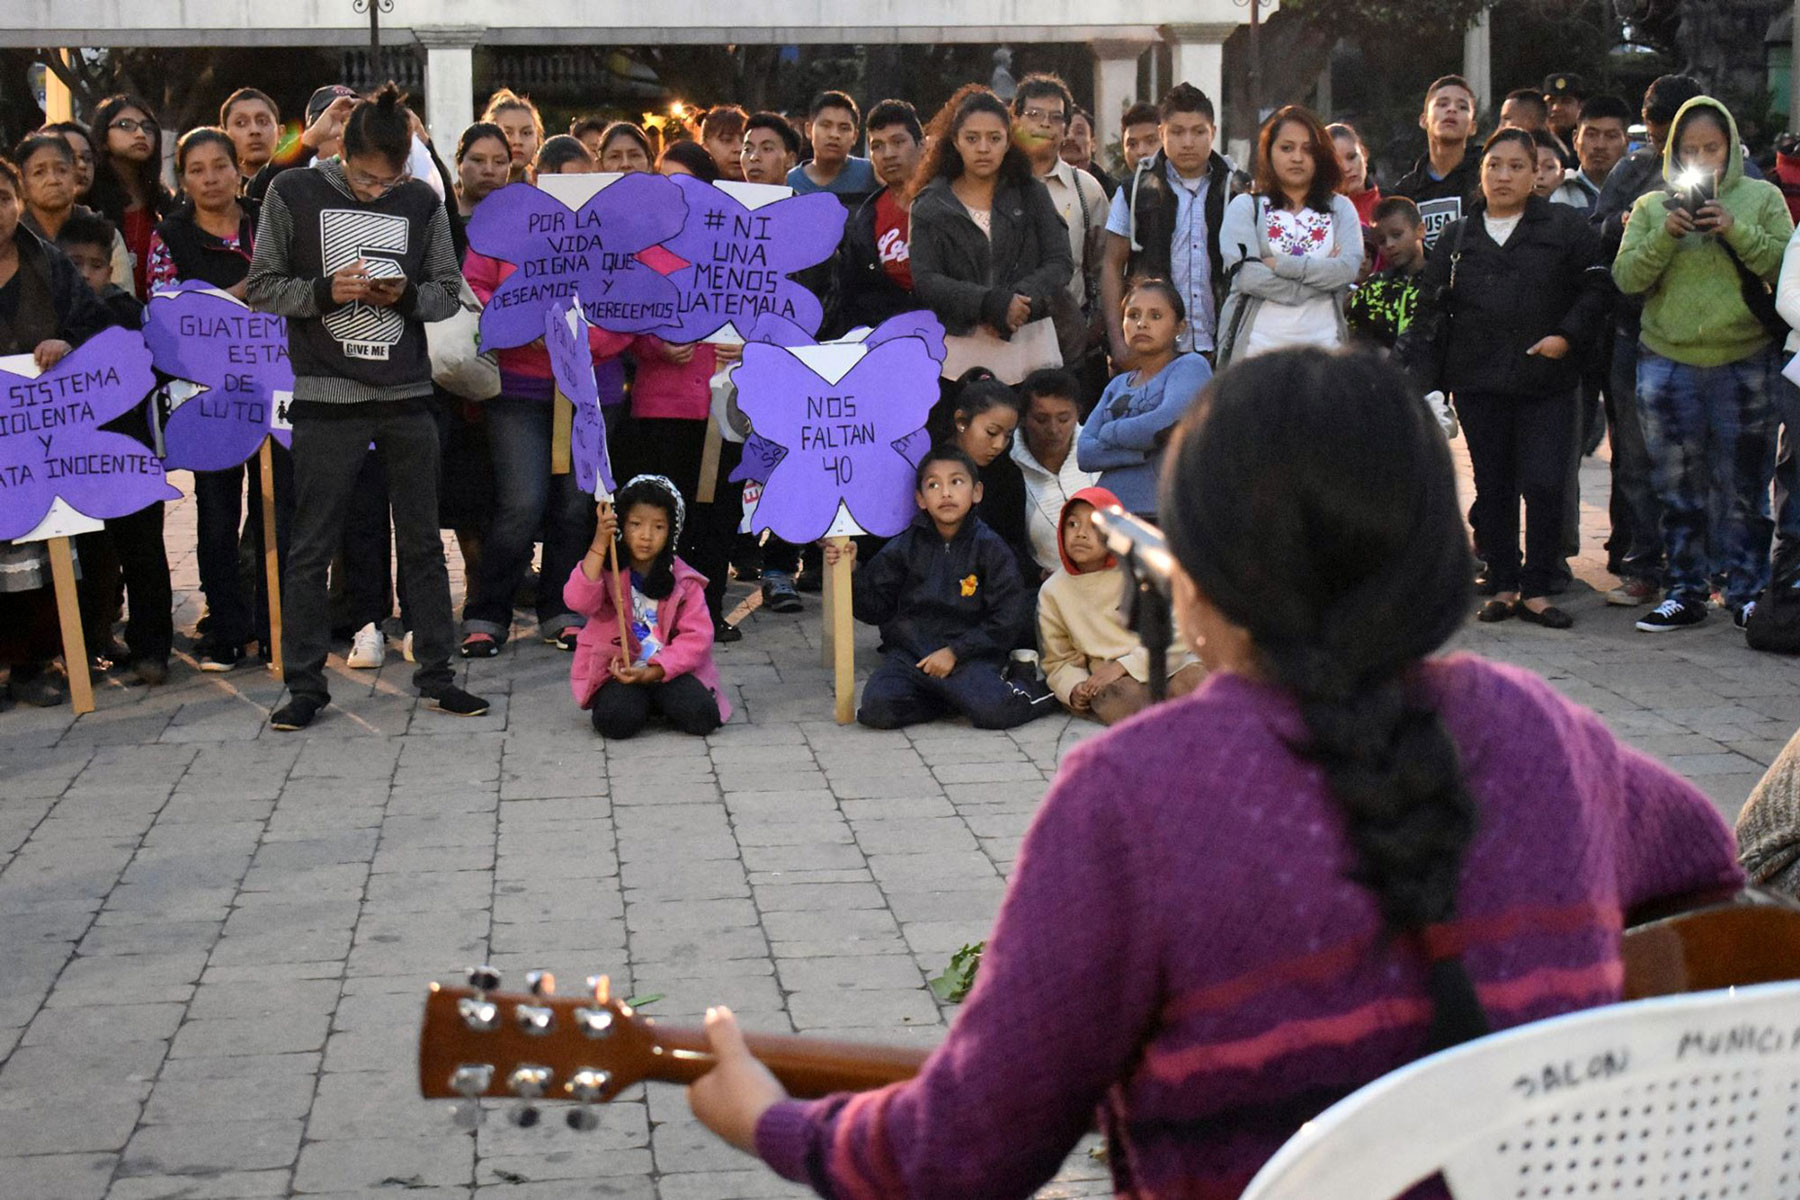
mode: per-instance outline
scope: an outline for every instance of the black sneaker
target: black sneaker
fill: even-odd
[[[204,672],[228,672],[245,662],[247,655],[243,645],[227,645],[204,640],[195,646],[194,655],[199,669]]]
[[[741,641],[744,635],[740,628],[725,621],[721,620],[716,622],[714,627],[716,644],[728,644]]]
[[[14,666],[9,684],[10,698],[19,703],[40,708],[56,707],[68,702],[68,693],[59,672],[49,667],[31,669]]]
[[[430,707],[456,716],[473,717],[484,715],[490,711],[490,702],[452,685],[436,696],[427,698]]]
[[[270,724],[273,729],[280,731],[295,731],[308,728],[318,713],[328,704],[328,700],[305,696],[295,696],[283,707],[271,714]]]
[[[785,574],[770,574],[763,577],[761,584],[764,606],[774,613],[794,613],[802,611],[803,603],[792,577]]]
[[[1664,601],[1650,613],[1635,623],[1635,629],[1647,632],[1664,632],[1698,625],[1706,619],[1707,610],[1705,605],[1690,602],[1675,598],[1671,598]]]
[[[1733,617],[1735,627],[1740,630],[1746,629],[1749,621],[1753,615],[1757,605],[1757,601],[1751,600],[1735,610]]]

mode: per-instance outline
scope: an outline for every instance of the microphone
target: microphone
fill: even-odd
[[[1095,510],[1092,520],[1110,551],[1127,565],[1128,573],[1142,576],[1166,598],[1171,596],[1170,582],[1175,564],[1162,533],[1157,527],[1127,512],[1120,505],[1111,505],[1105,510]]]

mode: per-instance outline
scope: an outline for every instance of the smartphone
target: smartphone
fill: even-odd
[[[1693,214],[1715,199],[1717,182],[1715,173],[1708,171],[1688,170],[1682,172],[1675,181],[1675,199],[1678,206]]]

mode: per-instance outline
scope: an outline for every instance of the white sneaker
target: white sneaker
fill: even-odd
[[[385,661],[386,647],[385,638],[376,624],[371,622],[362,627],[354,636],[351,650],[347,657],[347,666],[356,669],[380,669]]]
[[[413,631],[407,630],[404,635],[402,650],[405,661],[411,663],[416,661],[414,654],[414,636]]]

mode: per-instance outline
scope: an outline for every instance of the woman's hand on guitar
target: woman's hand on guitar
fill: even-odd
[[[756,1156],[755,1134],[758,1122],[765,1111],[774,1104],[788,1098],[788,1094],[772,1073],[750,1053],[742,1032],[730,1010],[722,1006],[707,1010],[705,1027],[716,1066],[687,1089],[691,1111],[709,1130],[744,1152]]]

